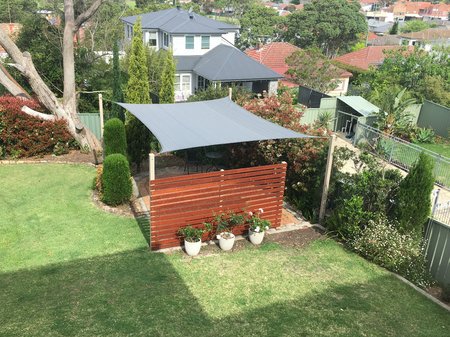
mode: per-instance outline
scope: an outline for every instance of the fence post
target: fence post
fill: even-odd
[[[326,167],[325,176],[323,185],[323,189],[320,207],[319,214],[319,223],[322,224],[325,215],[326,205],[328,195],[329,185],[331,174],[333,160],[333,156],[336,136],[333,134],[330,138],[330,142],[328,152]]]
[[[433,192],[433,194],[434,198],[433,203],[431,214],[429,218],[428,224],[424,239],[426,242],[425,255],[426,257],[428,252],[429,246],[429,234],[433,225],[433,220],[434,216],[437,206],[439,198],[440,189],[438,189]]]
[[[392,161],[392,157],[394,150],[395,144],[396,146],[396,141],[392,139],[392,143],[391,143],[392,145],[390,151],[389,158],[388,162],[391,163]]]
[[[99,101],[99,107],[100,125],[100,133],[102,139],[103,137],[104,119],[103,112],[103,101],[102,94],[100,94],[98,95]]]

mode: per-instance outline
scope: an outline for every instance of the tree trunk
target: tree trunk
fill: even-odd
[[[74,21],[75,23],[73,4],[73,0],[64,0],[64,4],[65,24],[63,36],[63,61],[64,83],[63,105],[69,115],[76,115],[76,96],[75,73],[74,46],[74,37],[76,32],[74,28]]]
[[[64,0],[65,22],[63,42],[64,84],[63,104],[60,103],[56,96],[49,88],[42,79],[36,70],[32,61],[31,55],[27,52],[22,53],[6,33],[0,30],[0,44],[5,50],[15,63],[11,65],[19,70],[29,83],[41,104],[42,104],[58,118],[66,120],[69,131],[82,147],[87,147],[92,150],[96,151],[101,150],[101,146],[100,141],[96,138],[92,132],[83,126],[78,117],[76,109],[75,64],[74,63],[74,48],[73,41],[74,35],[85,21],[89,19],[97,10],[104,0],[95,0],[89,9],[84,12],[75,20],[73,6],[73,0]],[[0,83],[4,85],[14,96],[21,90],[8,77],[5,72],[0,71]],[[29,110],[25,109],[28,114]]]

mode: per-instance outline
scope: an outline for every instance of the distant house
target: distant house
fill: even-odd
[[[401,38],[396,35],[385,35],[383,36],[377,36],[377,37],[373,39],[369,39],[368,44],[368,46],[397,46],[401,45]]]
[[[450,46],[450,29],[446,27],[442,28],[431,28],[423,30],[418,32],[404,33],[399,35],[402,45],[415,46],[419,46],[424,49],[428,51],[432,50],[436,46]]]
[[[334,60],[336,64],[341,65],[345,68],[363,72],[368,70],[372,67],[378,67],[383,63],[385,56],[385,51],[397,50],[403,47],[401,46],[369,46],[360,50],[348,53],[335,58]]]
[[[234,46],[236,36],[239,32],[240,27],[211,19],[192,12],[183,10],[178,7],[141,15],[144,42],[150,47],[156,50],[163,49],[171,49],[176,60],[175,101],[184,101],[197,90],[205,88],[210,85],[228,85],[232,84],[245,87],[256,93],[261,93],[265,91],[271,93],[276,93],[278,80],[281,76],[277,73],[253,60]],[[125,29],[125,42],[131,42],[133,34],[133,26],[139,16],[122,17]]]
[[[423,19],[428,21],[431,20],[442,20],[444,21],[449,19],[450,8],[450,4],[447,4],[442,3],[438,4],[434,4],[428,7],[424,13],[423,15]]]
[[[273,42],[257,48],[245,50],[246,54],[258,62],[266,66],[284,77],[280,82],[289,87],[298,87],[298,85],[293,82],[286,73],[289,68],[285,61],[287,57],[291,55],[294,52],[301,49],[296,46],[286,42]],[[337,87],[333,90],[327,93],[328,95],[335,96],[345,95],[348,89],[349,79],[352,75],[349,71],[342,70]]]

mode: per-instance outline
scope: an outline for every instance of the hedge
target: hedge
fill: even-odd
[[[27,106],[32,109],[38,111],[43,111],[38,102],[34,100],[25,100],[7,95],[0,97],[0,152],[3,156],[15,158],[23,157],[27,157],[52,153],[58,155],[67,152],[70,147],[75,147],[75,142],[67,129],[67,125],[65,121],[61,119],[49,121],[40,119],[29,115],[21,111],[22,106]]]
[[[129,164],[126,157],[121,154],[111,154],[105,158],[103,165],[102,184],[103,190],[102,201],[107,204],[113,206],[124,203],[130,200],[132,191],[131,177],[130,173]]]
[[[125,126],[121,120],[117,118],[112,118],[105,123],[104,128],[104,132],[103,136],[105,156],[111,155],[112,154],[119,153],[125,156],[127,155],[126,152],[127,145],[126,140]]]

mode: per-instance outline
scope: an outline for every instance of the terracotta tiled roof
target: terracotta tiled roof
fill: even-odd
[[[370,41],[378,38],[380,37],[376,34],[372,32],[369,32],[368,35],[368,40]]]
[[[400,34],[401,37],[411,39],[427,41],[431,41],[441,39],[450,39],[450,29],[446,28],[430,28],[422,31]]]
[[[21,24],[17,23],[0,23],[0,29],[5,32],[11,37],[14,39],[15,38],[16,38],[22,26]],[[0,45],[0,53],[4,53],[5,52],[3,48]]]
[[[424,14],[425,16],[434,17],[448,17],[448,15],[450,11],[450,4],[444,4],[440,3],[442,4],[434,4],[427,8]]]
[[[339,63],[340,63],[364,70],[369,70],[369,66],[375,66],[380,65],[383,61],[385,57],[384,51],[394,50],[402,48],[402,46],[369,46],[360,50],[342,55],[334,59]],[[409,48],[412,49],[413,47]]]
[[[401,1],[403,2],[397,2],[397,3],[393,5],[393,12],[396,14],[403,14],[403,15],[407,14],[411,15],[415,14],[417,15],[422,14],[431,6],[431,2],[407,2]]]
[[[294,52],[301,49],[287,42],[272,42],[272,43],[265,45],[258,49],[249,49],[245,51],[246,54],[254,59],[260,63],[270,68],[280,74],[284,76],[289,67],[284,60]],[[353,75],[346,71],[342,70],[341,77],[350,77]]]

